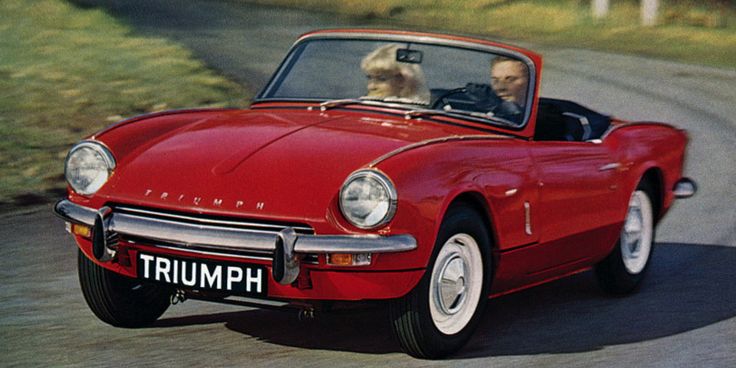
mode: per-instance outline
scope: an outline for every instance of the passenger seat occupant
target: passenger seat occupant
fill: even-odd
[[[389,44],[380,47],[365,56],[361,62],[361,67],[368,80],[367,86],[368,94],[362,98],[372,99],[393,100],[400,102],[422,104],[429,104],[430,95],[421,67],[417,64],[404,63],[397,61],[397,50],[401,47],[396,44]]]

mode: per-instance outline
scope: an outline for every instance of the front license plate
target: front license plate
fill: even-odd
[[[266,268],[260,265],[186,259],[164,256],[147,254],[139,252],[138,256],[137,273],[139,278],[164,283],[198,289],[226,291],[233,294],[253,296],[266,296],[267,277]]]

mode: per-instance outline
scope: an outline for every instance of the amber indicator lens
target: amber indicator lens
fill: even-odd
[[[327,254],[327,263],[331,265],[342,266],[359,266],[370,265],[371,261],[371,254],[369,253],[352,254],[338,253]]]
[[[353,255],[351,254],[341,254],[338,253],[334,254],[328,254],[327,261],[328,264],[335,265],[346,266],[350,266],[352,265],[352,261]]]
[[[87,238],[91,238],[91,228],[87,226],[83,225],[76,224],[72,224],[71,227],[71,231],[73,234]]]

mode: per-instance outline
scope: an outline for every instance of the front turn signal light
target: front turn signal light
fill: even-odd
[[[331,253],[327,255],[327,264],[335,266],[363,266],[371,264],[371,254],[369,253],[350,254],[344,253]]]
[[[85,225],[76,224],[72,224],[71,227],[71,233],[85,238],[91,238],[91,234],[92,232],[90,227]]]

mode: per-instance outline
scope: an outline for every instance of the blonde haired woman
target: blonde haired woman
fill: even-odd
[[[362,98],[372,99],[395,100],[399,102],[422,104],[429,104],[430,93],[426,85],[423,73],[419,64],[401,63],[396,60],[397,51],[401,46],[394,44],[387,44],[376,49],[364,57],[361,63],[361,68],[368,79],[367,89],[369,93]]]

